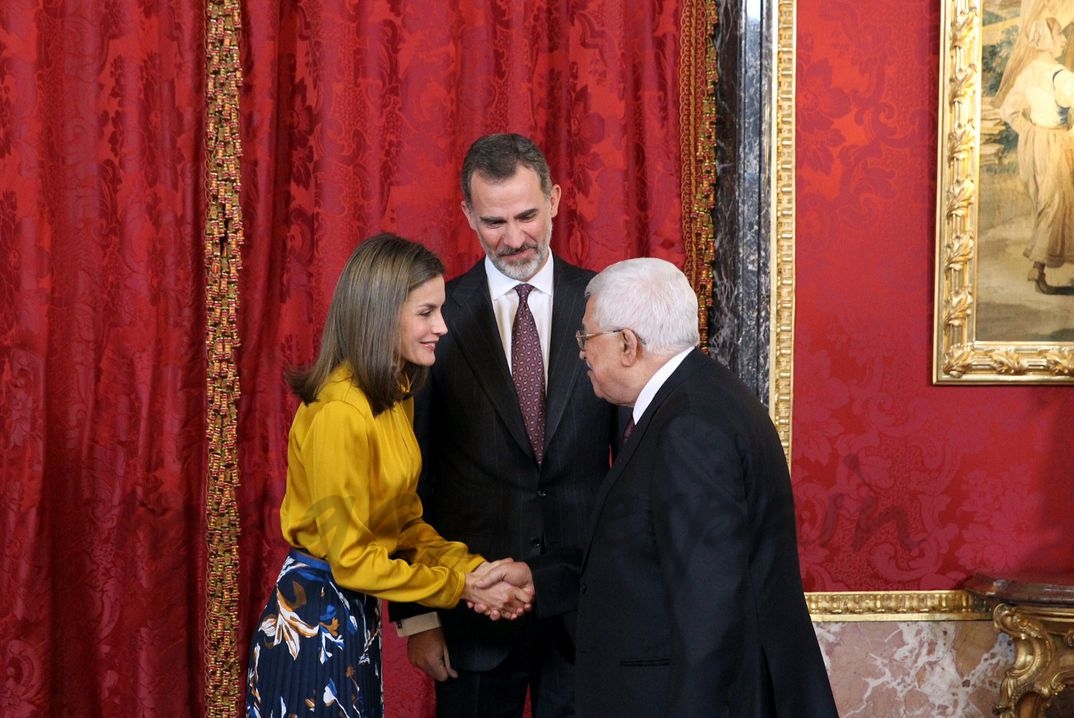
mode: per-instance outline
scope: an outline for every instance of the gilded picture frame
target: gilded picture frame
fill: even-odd
[[[1074,20],[1074,0],[1024,0],[1020,3],[998,0],[942,0],[941,13],[933,382],[939,384],[1074,382],[1074,233],[1064,229],[1074,229],[1074,179],[1059,177],[1074,166],[1074,140],[1061,105],[1070,102],[1058,88],[1074,77],[1061,74],[1074,65],[1067,43]],[[1049,62],[1058,74],[1058,85],[1041,79]],[[1055,105],[1040,104],[1040,92],[1054,93]]]

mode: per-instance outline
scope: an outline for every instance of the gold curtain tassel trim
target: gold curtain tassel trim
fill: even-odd
[[[237,623],[240,604],[236,579],[239,572],[238,544],[240,528],[236,491],[240,482],[237,461],[237,403],[241,392],[235,354],[240,343],[237,319],[243,231],[240,196],[240,169],[241,145],[238,107],[242,78],[239,50],[241,16],[239,0],[210,0],[206,7],[206,201],[204,242],[206,277],[207,423],[208,458],[205,509],[207,553],[203,647],[206,715],[212,718],[232,717],[240,703]]]
[[[713,301],[714,228],[712,215],[714,204],[716,177],[715,146],[715,128],[716,54],[714,35],[718,20],[715,0],[684,0],[681,19],[680,92],[680,152],[682,160],[681,207],[685,255],[684,271],[698,295],[701,348],[708,351],[708,323]]]

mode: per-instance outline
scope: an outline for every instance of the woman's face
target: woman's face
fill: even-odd
[[[431,366],[435,361],[435,349],[440,337],[447,333],[447,328],[442,316],[442,308],[445,301],[445,283],[442,276],[437,276],[414,288],[409,294],[401,309],[396,349],[397,358],[421,366]]]

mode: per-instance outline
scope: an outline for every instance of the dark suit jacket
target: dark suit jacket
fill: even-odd
[[[741,382],[722,366],[695,349],[662,386],[618,456],[598,495],[593,535],[583,562],[577,632],[577,687],[580,718],[772,716],[803,718],[837,715],[824,665],[806,606],[799,570],[792,491],[782,446],[764,408]]]
[[[453,666],[465,670],[488,670],[501,662],[527,623],[552,617],[557,626],[542,626],[542,630],[562,630],[560,614],[575,609],[577,601],[577,572],[596,493],[609,467],[616,408],[596,398],[578,352],[574,334],[580,327],[585,305],[584,290],[593,273],[554,258],[554,290],[548,370],[544,461],[538,466],[525,429],[517,397],[496,326],[483,261],[448,284],[444,316],[450,332],[440,340],[429,383],[415,400],[415,428],[422,447],[424,467],[420,489],[426,518],[444,537],[461,541],[490,560],[509,556],[530,563],[537,592],[535,611],[519,620],[493,622],[463,607],[441,613]],[[393,606],[393,620],[405,612]]]

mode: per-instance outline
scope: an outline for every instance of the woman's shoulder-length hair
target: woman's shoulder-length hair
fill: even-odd
[[[349,257],[338,280],[327,315],[318,356],[310,367],[289,373],[287,378],[292,389],[304,403],[312,403],[333,370],[344,364],[350,366],[353,383],[367,395],[375,416],[408,396],[424,382],[428,369],[403,360],[396,356],[400,311],[411,290],[444,273],[443,263],[435,254],[421,244],[390,233],[380,233],[361,242]]]

